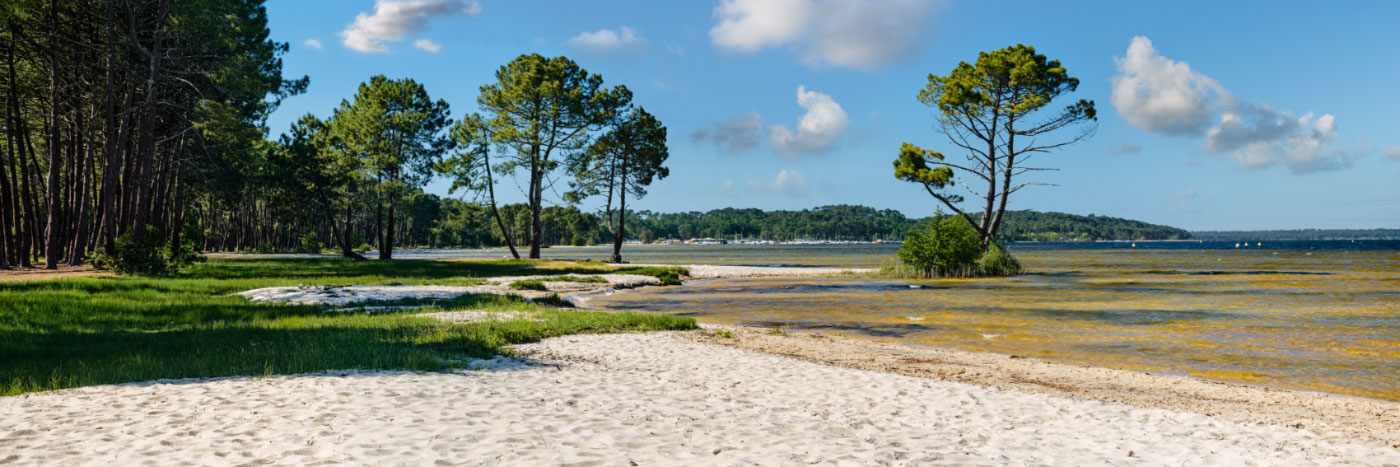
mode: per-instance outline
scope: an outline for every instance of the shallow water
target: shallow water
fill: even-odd
[[[1259,385],[1400,400],[1400,251],[1384,243],[1358,247],[1338,243],[1290,248],[1190,248],[1177,241],[1161,246],[1139,242],[1137,249],[1127,244],[1077,248],[1039,244],[1012,245],[1012,250],[1031,272],[1014,278],[916,281],[838,278],[798,279],[727,279],[689,282],[685,287],[649,288],[594,299],[589,305],[692,315],[709,322],[819,330],[879,340],[1035,357],[1055,361],[1197,377]],[[631,261],[641,262],[871,267],[893,255],[893,245],[846,246],[698,246],[629,248]],[[587,253],[588,249],[551,249],[549,253]]]

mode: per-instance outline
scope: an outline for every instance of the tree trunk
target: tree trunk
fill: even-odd
[[[352,205],[347,202],[345,210],[345,215],[344,226],[341,243],[343,256],[356,260],[361,261],[365,260],[366,258],[353,250],[351,243],[352,221]]]
[[[394,237],[395,223],[395,217],[396,197],[391,196],[389,200],[389,205],[387,223],[384,235],[384,242],[380,251],[379,259],[384,260],[392,259],[392,253]]]
[[[497,208],[497,205],[494,194],[494,182],[491,169],[489,154],[485,156],[484,165],[487,178],[488,195],[491,212],[514,259],[521,259],[519,255],[509,231],[506,227]]]

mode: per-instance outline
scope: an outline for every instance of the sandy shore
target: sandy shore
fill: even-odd
[[[727,346],[696,342],[695,333],[566,336],[518,348],[524,360],[496,359],[484,370],[426,374],[396,372],[335,374],[127,384],[0,398],[0,463],[39,465],[327,463],[437,465],[524,464],[609,465],[871,464],[1252,465],[1400,465],[1400,450],[1339,435],[1267,424],[1242,423],[1185,411],[1146,408],[827,365]]]

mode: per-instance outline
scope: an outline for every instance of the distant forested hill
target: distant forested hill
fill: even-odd
[[[1276,241],[1307,241],[1330,240],[1393,240],[1400,239],[1400,229],[1300,229],[1296,230],[1246,231],[1212,231],[1192,232],[1193,238],[1208,241],[1237,241],[1241,240]]]
[[[879,210],[865,206],[835,205],[797,211],[724,208],[705,212],[659,213],[643,211],[629,221],[629,231],[644,241],[665,238],[741,238],[783,240],[804,239],[849,240],[901,239],[908,231],[923,222],[925,218],[910,218],[895,210]],[[999,236],[1005,241],[1047,240],[1052,241],[1129,240],[1162,240],[1191,238],[1190,233],[1181,229],[1112,217],[1028,211],[1008,211]]]
[[[1028,210],[1006,211],[1004,220],[998,236],[1004,241],[1081,241],[1104,240],[1179,240],[1193,238],[1191,233],[1182,229],[1121,218],[1091,215],[1086,216],[1054,212],[1040,212]],[[980,215],[973,218],[980,219]]]

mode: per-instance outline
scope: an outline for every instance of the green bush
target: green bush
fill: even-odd
[[[354,251],[358,253],[363,254],[368,252],[374,249],[370,244],[366,243],[362,243],[360,246],[355,248]]]
[[[574,246],[587,246],[589,243],[587,239],[580,234],[576,233],[572,236],[571,244]]]
[[[143,237],[139,243],[135,241],[131,231],[123,233],[115,240],[115,248],[114,255],[110,258],[97,258],[93,265],[113,270],[121,274],[160,274],[166,272],[168,268],[164,255],[163,234],[157,227],[147,225]]]
[[[260,254],[270,254],[275,252],[274,247],[269,243],[261,243],[257,245],[254,251]]]
[[[299,250],[301,253],[316,254],[320,254],[325,245],[320,241],[318,236],[314,233],[308,233],[301,237],[300,240]]]
[[[940,214],[929,221],[921,228],[910,231],[898,253],[898,257],[903,264],[920,272],[927,277],[936,277],[965,275],[975,268],[977,259],[981,252],[980,242],[977,232],[967,221],[960,217],[946,216]]]
[[[1022,270],[1019,262],[1007,252],[1001,244],[992,242],[986,251],[982,251],[980,239],[974,227],[961,217],[947,216],[940,213],[921,228],[910,231],[898,254],[898,261],[881,265],[881,275],[910,278],[1003,276],[1019,274]]]
[[[178,244],[174,242],[166,246],[165,255],[168,268],[172,271],[207,260],[204,256],[200,254],[205,237],[203,228],[195,222],[188,222],[181,230]]]
[[[1007,276],[1019,274],[1022,270],[1021,264],[1011,255],[1006,251],[1004,246],[997,242],[993,242],[977,261],[977,267],[979,275],[990,276]]]

